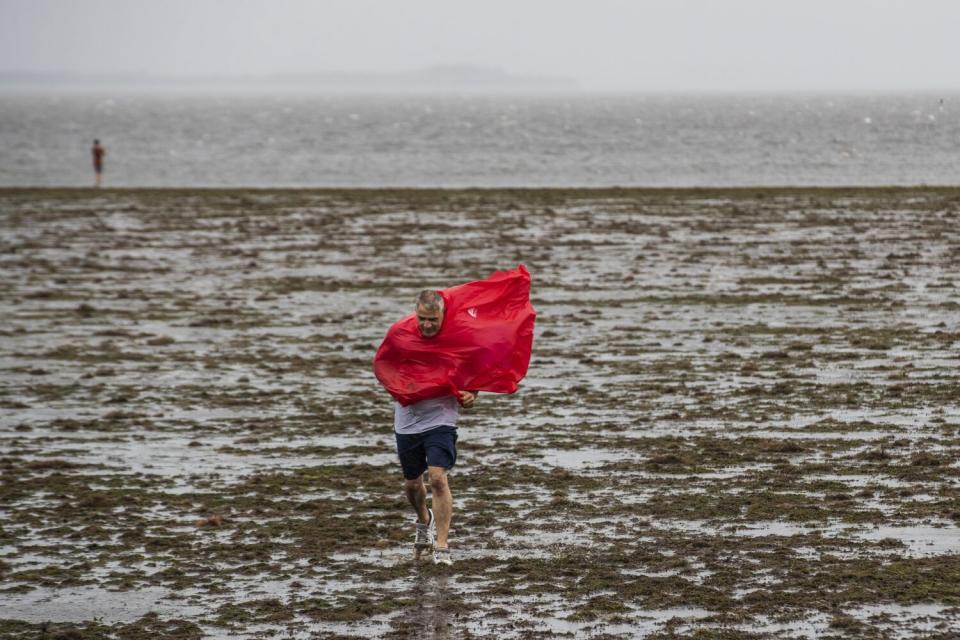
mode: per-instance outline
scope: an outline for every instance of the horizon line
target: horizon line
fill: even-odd
[[[560,95],[816,95],[933,93],[960,94],[960,86],[814,86],[779,87],[745,86],[735,88],[695,86],[677,87],[656,86],[642,87],[600,83],[592,84],[570,76],[517,74],[499,68],[470,65],[436,65],[405,71],[287,71],[243,74],[229,73],[175,74],[147,71],[120,71],[110,72],[47,70],[0,69],[0,92],[63,91],[71,93],[104,91],[163,93],[247,93],[258,94],[271,92],[342,95],[357,94],[445,94],[490,92],[496,94],[554,93]],[[257,82],[268,82],[271,86],[257,87]]]

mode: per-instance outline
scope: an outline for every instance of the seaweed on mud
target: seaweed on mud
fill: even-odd
[[[858,613],[859,606],[930,606],[929,637],[958,624],[960,578],[950,534],[960,523],[956,458],[960,444],[957,304],[950,298],[960,265],[955,221],[960,195],[950,188],[851,189],[236,190],[140,190],[0,189],[5,324],[0,333],[4,362],[0,467],[0,588],[9,602],[37,604],[46,593],[168,594],[127,619],[7,620],[0,623],[4,637],[200,637],[209,634],[397,638],[435,633],[459,637],[626,637],[643,622],[651,638],[798,637],[789,624],[804,623],[823,637],[899,637],[919,634],[914,620]],[[451,538],[457,562],[449,569],[414,560],[409,550],[410,516],[392,454],[392,405],[371,375],[370,360],[387,326],[404,313],[417,289],[474,278],[522,260],[532,271],[539,326],[530,375],[516,397],[485,395],[461,424],[460,458],[450,478],[457,505]],[[136,232],[110,222],[115,214],[134,220]],[[432,246],[440,258],[424,262],[421,247]]]

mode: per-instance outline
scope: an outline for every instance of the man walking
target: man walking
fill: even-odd
[[[98,139],[95,139],[91,151],[93,165],[95,173],[95,186],[100,188],[102,179],[103,167],[103,162],[107,152]]]
[[[405,493],[417,516],[415,540],[415,555],[418,559],[424,550],[433,549],[434,563],[448,565],[453,564],[447,540],[452,514],[452,498],[447,475],[448,470],[454,466],[456,459],[457,424],[460,406],[470,409],[476,400],[476,392],[460,391],[458,396],[450,395],[427,399],[405,406],[395,401],[394,426],[398,453],[403,471]],[[416,324],[423,339],[433,338],[439,333],[444,317],[444,300],[436,291],[425,290],[417,298],[415,308]],[[426,490],[423,481],[424,472],[428,473],[432,499],[432,509],[427,507]]]
[[[470,282],[439,291],[426,290],[417,295],[414,312],[391,325],[374,358],[373,367],[377,379],[395,399],[394,426],[398,454],[404,477],[404,491],[416,514],[414,551],[416,558],[432,548],[434,563],[452,565],[448,539],[453,507],[447,472],[456,462],[457,423],[461,408],[472,408],[479,392],[514,393],[527,371],[532,349],[535,312],[530,303],[530,275],[522,264],[514,270],[496,272],[484,280]],[[432,504],[429,509],[423,475],[428,475]]]

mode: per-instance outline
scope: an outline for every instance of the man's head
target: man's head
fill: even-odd
[[[422,336],[428,338],[435,336],[439,331],[443,321],[444,311],[444,302],[442,297],[438,292],[431,290],[424,290],[417,296],[415,308],[415,313],[418,327]]]

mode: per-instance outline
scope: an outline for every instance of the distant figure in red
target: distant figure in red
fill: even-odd
[[[93,145],[91,150],[94,170],[95,170],[95,186],[100,188],[102,179],[103,167],[103,161],[106,154],[105,148],[101,145],[99,140],[94,140]]]

